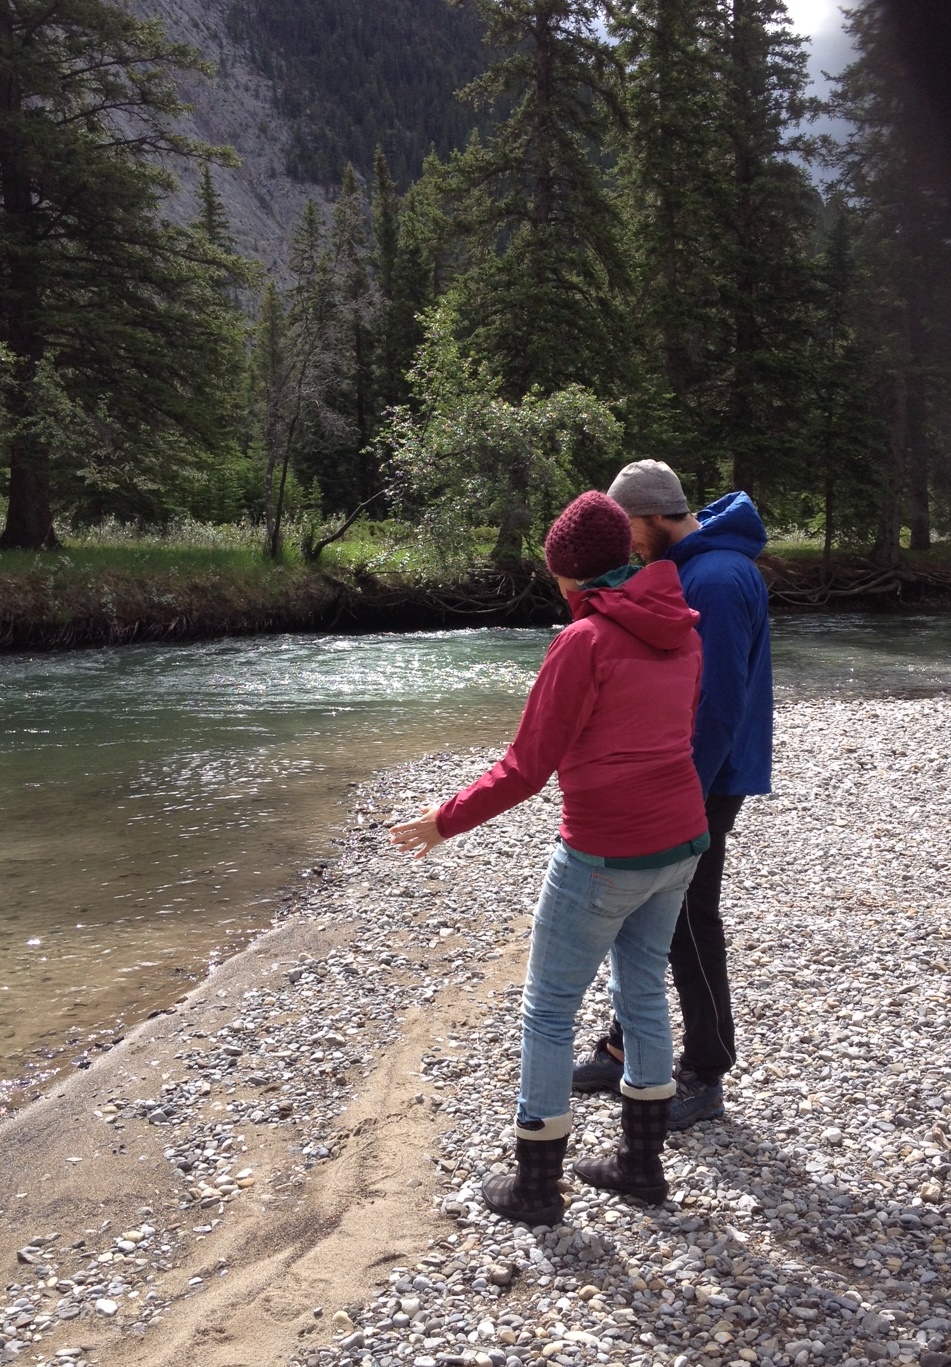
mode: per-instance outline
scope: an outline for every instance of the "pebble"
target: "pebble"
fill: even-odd
[[[789,703],[777,708],[775,792],[746,801],[730,843],[723,899],[741,1054],[725,1085],[726,1115],[669,1138],[665,1159],[672,1199],[655,1211],[582,1185],[569,1171],[573,1156],[610,1150],[617,1138],[618,1099],[604,1094],[574,1099],[564,1222],[555,1229],[514,1226],[488,1213],[479,1193],[484,1173],[511,1167],[521,971],[533,907],[558,822],[554,789],[416,864],[389,849],[385,825],[455,791],[496,754],[438,755],[376,775],[356,796],[359,824],[336,862],[311,880],[299,913],[316,926],[346,925],[350,939],[282,966],[276,977],[220,1004],[212,1029],[179,1022],[177,1067],[146,1095],[112,1095],[97,1106],[111,1143],[132,1123],[155,1125],[182,1198],[178,1212],[140,1210],[131,1226],[58,1236],[40,1231],[8,1260],[11,1281],[0,1306],[0,1362],[32,1348],[52,1362],[58,1324],[104,1315],[116,1321],[110,1332],[149,1336],[168,1305],[163,1279],[188,1243],[210,1240],[235,1203],[273,1194],[273,1178],[254,1158],[257,1132],[288,1145],[281,1181],[301,1193],[341,1151],[338,1117],[385,1052],[400,1016],[448,990],[469,1002],[471,1023],[459,1037],[435,1035],[423,1059],[417,1100],[440,1117],[441,1138],[433,1156],[431,1243],[362,1306],[302,1308],[320,1341],[293,1354],[285,1367],[542,1367],[622,1367],[808,1367],[821,1363],[866,1367],[872,1361],[951,1367],[951,940],[949,936],[951,699],[941,696]],[[604,973],[581,1007],[579,1048],[602,1034],[608,1010]],[[505,941],[520,948],[508,982],[485,980]]]
[[[670,1137],[664,1158],[673,1197],[661,1210],[638,1210],[619,1195],[595,1191],[565,1173],[565,1222],[556,1229],[516,1227],[488,1213],[479,1195],[482,1175],[511,1165],[520,983],[483,993],[472,972],[500,937],[525,939],[558,816],[552,790],[483,828],[444,846],[412,871],[387,851],[384,832],[363,832],[360,843],[378,853],[362,867],[376,910],[421,942],[442,960],[447,982],[471,995],[478,1022],[462,1039],[436,1040],[422,1062],[427,1099],[443,1117],[431,1246],[417,1264],[393,1270],[388,1287],[353,1318],[366,1335],[362,1358],[335,1343],[293,1363],[474,1364],[497,1367],[599,1364],[639,1367],[809,1367],[821,1363],[860,1367],[877,1361],[951,1367],[951,938],[949,934],[951,698],[791,702],[777,708],[775,792],[746,802],[731,840],[723,899],[742,1056],[726,1082],[726,1116]],[[455,791],[495,755],[436,756],[379,776],[360,793],[366,814],[383,825]],[[568,1156],[611,1149],[617,1134],[617,1099],[598,1094],[573,1099],[575,1124]],[[604,973],[581,1007],[579,1046],[602,1034],[608,1012]],[[400,914],[401,886],[423,904],[421,918]],[[373,932],[362,918],[355,928],[355,956],[365,955]],[[410,1286],[421,1309],[415,1319],[403,1310]],[[415,1001],[429,981],[421,968]]]

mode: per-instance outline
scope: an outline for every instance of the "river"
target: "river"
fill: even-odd
[[[549,630],[484,630],[387,636],[277,636],[172,647],[156,645],[49,655],[0,657],[0,1115],[34,1093],[59,1070],[79,1064],[152,1010],[168,1005],[280,914],[309,867],[335,855],[354,785],[378,768],[430,751],[502,744],[516,725],[522,702],[552,634]],[[951,690],[951,617],[809,616],[777,617],[773,632],[777,698]]]

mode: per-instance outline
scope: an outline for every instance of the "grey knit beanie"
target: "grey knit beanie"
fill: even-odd
[[[690,509],[677,475],[666,463],[648,459],[631,463],[623,468],[607,491],[608,497],[617,502],[629,517],[688,513]]]

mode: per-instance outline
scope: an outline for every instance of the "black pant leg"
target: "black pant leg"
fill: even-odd
[[[735,1036],[728,977],[724,929],[719,907],[726,851],[726,840],[744,800],[742,796],[709,794],[705,802],[711,839],[710,847],[701,857],[682,906],[671,945],[670,961],[684,1026],[681,1067],[695,1071],[703,1082],[711,1083],[719,1079],[736,1061]]]
[[[727,971],[724,933],[719,907],[726,851],[726,835],[731,831],[744,800],[743,796],[710,794],[705,803],[711,845],[700,858],[680,913],[671,946],[670,963],[684,1021],[684,1046],[680,1065],[695,1070],[704,1081],[714,1082],[735,1063],[735,1039]],[[623,1034],[615,1016],[609,1027],[608,1042],[623,1052]]]

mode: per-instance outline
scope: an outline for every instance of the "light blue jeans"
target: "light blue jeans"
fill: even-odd
[[[560,843],[551,857],[534,917],[528,971],[522,1000],[523,1032],[517,1125],[565,1117],[570,1110],[575,1015],[605,956],[610,952],[612,999],[624,1036],[624,1083],[636,1090],[670,1087],[673,1064],[673,1048],[665,985],[668,952],[683,898],[697,863],[697,855],[663,868],[640,870],[614,869],[590,865]]]

